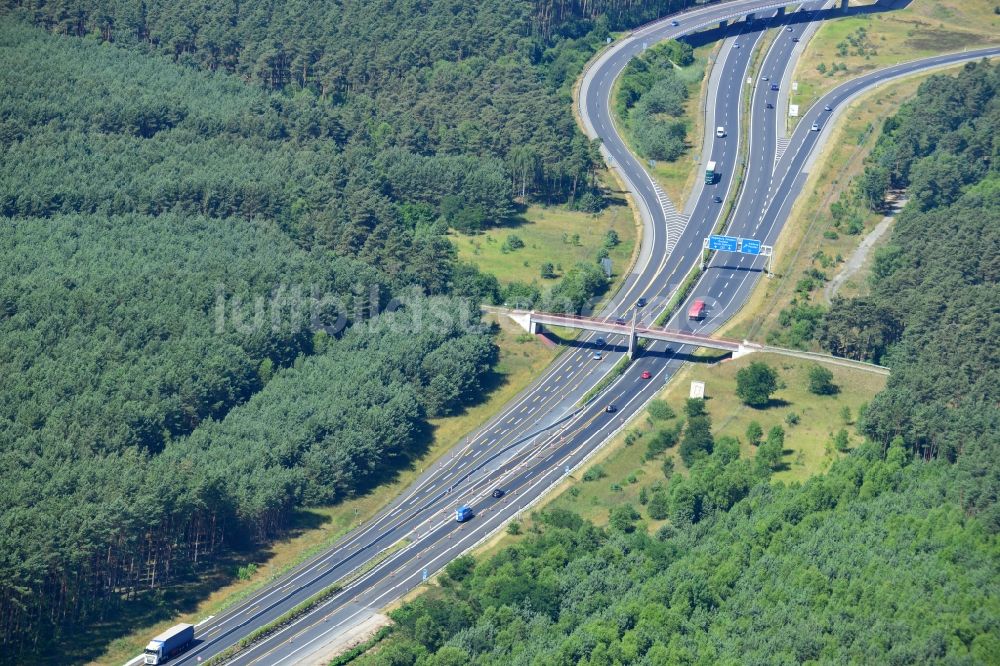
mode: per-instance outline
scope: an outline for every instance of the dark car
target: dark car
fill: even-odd
[[[608,404],[605,409],[606,413],[612,413],[616,412],[617,408],[614,404]]]
[[[779,89],[779,85],[776,83],[771,83],[770,86],[770,90],[774,91],[778,91]]]
[[[595,341],[595,345],[600,346],[605,346],[606,342],[604,338],[600,337],[597,337]]]
[[[717,203],[721,203],[723,201],[722,200],[721,196],[717,195],[714,195],[716,196],[713,196],[713,202]]]
[[[766,108],[768,109],[772,109],[774,108],[773,103],[769,102],[766,103]]]
[[[619,317],[615,319],[615,324],[620,325],[626,325],[626,321],[624,317]]]
[[[637,307],[643,307],[647,305],[647,299],[645,298],[638,298],[637,302],[636,303]]]
[[[791,41],[796,43],[800,41],[799,37],[795,36],[797,37],[792,37]]]
[[[501,498],[505,495],[505,491],[502,489],[498,488],[493,490],[491,494],[493,498]]]

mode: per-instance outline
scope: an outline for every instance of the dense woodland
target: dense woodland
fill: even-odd
[[[57,660],[60,638],[77,634],[92,620],[113,618],[124,603],[151,604],[148,592],[210,568],[228,545],[262,543],[281,533],[296,505],[332,503],[387,478],[426,446],[426,418],[453,413],[479,398],[497,354],[488,331],[477,324],[476,303],[507,298],[494,277],[458,261],[445,234],[449,227],[468,233],[508,222],[525,202],[538,201],[597,210],[603,197],[594,177],[599,155],[574,126],[569,91],[581,67],[611,30],[637,24],[691,2],[435,2],[260,3],[102,2],[0,2],[0,247],[0,404],[0,662]],[[547,294],[528,289],[527,301],[553,296],[568,309],[580,307],[608,284],[595,266],[581,264]]]
[[[440,586],[395,612],[396,635],[360,661],[364,665],[553,664],[788,664],[834,662],[877,664],[988,664],[1000,655],[1000,398],[1000,358],[996,349],[1000,306],[1000,176],[997,156],[1000,68],[980,63],[968,65],[958,77],[934,76],[922,85],[915,99],[887,121],[871,170],[885,169],[894,186],[912,187],[912,197],[874,267],[871,296],[837,303],[823,321],[822,339],[839,351],[877,358],[893,367],[888,385],[868,406],[857,425],[867,441],[806,484],[771,484],[768,475],[780,463],[785,434],[779,426],[764,436],[759,427],[746,435],[757,450],[752,460],[739,457],[738,443],[727,437],[714,438],[707,417],[689,400],[685,423],[669,423],[649,441],[650,452],[677,447],[690,472],[678,474],[669,463],[645,507],[620,506],[609,514],[608,528],[598,528],[563,510],[540,513],[536,532],[478,564],[469,557],[450,564]],[[810,391],[826,391],[822,372],[810,377]],[[666,525],[650,535],[646,521],[667,519]],[[943,171],[953,175],[944,179],[925,175]]]

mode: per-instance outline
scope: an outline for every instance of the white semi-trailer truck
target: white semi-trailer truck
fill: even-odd
[[[187,624],[179,624],[153,638],[147,646],[144,652],[144,663],[148,665],[155,665],[162,664],[188,648],[193,643],[195,634],[193,625]]]

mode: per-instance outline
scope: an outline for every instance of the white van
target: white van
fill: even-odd
[[[716,137],[721,138],[726,136],[725,128],[720,126],[716,128]]]

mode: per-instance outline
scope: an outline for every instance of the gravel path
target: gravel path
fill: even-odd
[[[892,209],[863,240],[847,260],[842,269],[824,288],[824,297],[829,304],[847,280],[861,269],[873,247],[885,234],[891,226],[893,219],[906,203],[906,199],[899,199],[892,203]]]

